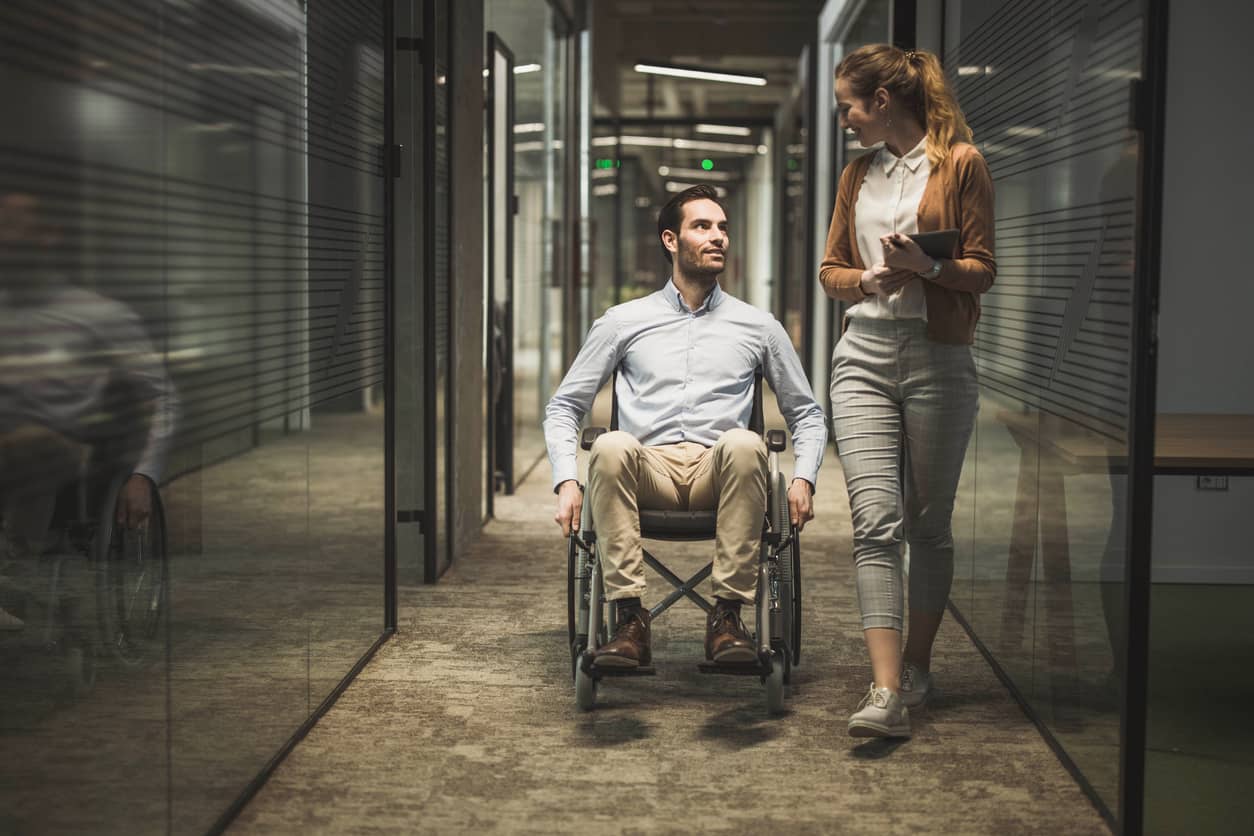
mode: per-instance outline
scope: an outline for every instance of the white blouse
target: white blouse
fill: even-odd
[[[870,165],[860,189],[855,208],[855,227],[857,243],[862,262],[869,268],[884,262],[884,252],[880,237],[895,232],[910,234],[918,232],[918,207],[930,174],[930,162],[926,156],[926,137],[900,159],[885,147],[881,147]],[[873,295],[852,306],[848,312],[850,316],[886,319],[927,319],[922,278],[914,278],[890,296]]]

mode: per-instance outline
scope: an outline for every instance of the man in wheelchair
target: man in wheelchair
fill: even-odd
[[[706,659],[719,665],[754,662],[757,652],[740,615],[742,603],[754,604],[758,585],[758,553],[767,503],[767,449],[760,435],[747,430],[759,373],[771,385],[793,438],[796,471],[787,492],[789,514],[798,531],[812,516],[812,496],[826,441],[826,424],[789,337],[773,316],[725,293],[719,286],[729,240],[727,217],[712,186],[698,185],[677,194],[659,212],[658,233],[673,275],[663,288],[652,295],[612,307],[594,323],[575,361],[547,407],[544,428],[558,502],[556,521],[567,536],[580,530],[583,494],[577,479],[577,440],[580,424],[604,382],[615,372],[618,430],[601,435],[591,446],[587,496],[595,522],[606,599],[617,604],[616,632],[593,653],[593,667],[605,670],[651,666],[650,612],[641,602],[646,589],[639,510],[716,510],[715,553],[711,577],[716,603],[707,620]]]
[[[59,226],[51,220],[44,199],[29,192],[0,193],[0,631],[23,630],[23,620],[4,606],[47,584],[32,575],[52,526],[59,499],[75,483],[97,485],[122,467],[129,475],[119,493],[115,510],[116,524],[133,529],[144,526],[152,510],[153,495],[172,437],[178,402],[161,357],[154,349],[136,313],[127,305],[72,282],[64,268],[69,263]]]

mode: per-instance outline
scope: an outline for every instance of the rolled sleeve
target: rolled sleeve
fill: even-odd
[[[776,394],[778,405],[792,436],[795,462],[794,477],[804,479],[817,489],[817,476],[823,459],[827,438],[826,420],[821,408],[816,401],[798,356],[781,325],[772,319],[768,334],[764,363],[764,375]]]

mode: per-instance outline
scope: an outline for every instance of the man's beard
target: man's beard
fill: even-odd
[[[711,265],[701,265],[701,252],[681,246],[678,253],[679,259],[684,271],[685,275],[696,278],[705,278],[714,279],[722,273],[725,267],[725,255],[722,263]]]

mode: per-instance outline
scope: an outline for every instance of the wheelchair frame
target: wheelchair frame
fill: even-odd
[[[165,515],[158,488],[152,484],[152,507],[146,529],[134,533],[115,524],[116,506],[130,469],[114,469],[91,490],[86,472],[72,489],[60,493],[61,510],[54,515],[52,529],[55,535],[51,548],[30,560],[38,562],[32,580],[44,592],[36,593],[33,586],[16,600],[28,624],[14,639],[37,646],[58,661],[65,690],[74,697],[84,696],[94,687],[99,660],[103,655],[128,670],[140,667],[153,656],[167,608],[168,570]],[[66,514],[64,503],[74,507]]]
[[[791,681],[792,668],[800,663],[801,605],[799,536],[790,519],[785,476],[779,471],[778,454],[787,447],[786,433],[779,429],[764,433],[768,451],[767,504],[760,547],[753,638],[758,650],[755,664],[721,664],[705,661],[697,666],[702,673],[758,676],[765,688],[767,711],[773,715],[784,711],[785,686]],[[602,570],[596,546],[595,522],[589,506],[584,506],[581,531],[572,533],[568,539],[567,594],[568,635],[577,706],[584,711],[594,708],[599,679],[609,676],[644,676],[656,674],[653,667],[597,670],[593,665],[593,653],[616,630],[616,607],[604,599]],[[642,538],[669,541],[708,541],[715,536],[716,514],[712,511],[642,511],[641,518]],[[712,573],[712,561],[691,577],[683,580],[644,548],[644,562],[675,589],[649,611],[654,619],[685,597],[707,613],[713,611],[713,604],[695,590]],[[761,372],[755,375],[755,396],[749,428],[763,435]],[[583,430],[580,446],[587,451],[607,428],[595,427]],[[611,427],[617,429],[616,378]]]

